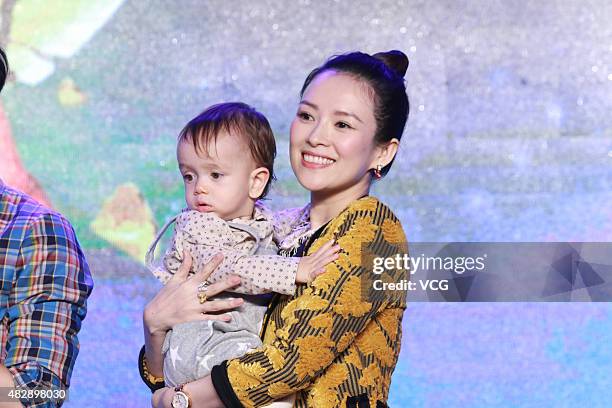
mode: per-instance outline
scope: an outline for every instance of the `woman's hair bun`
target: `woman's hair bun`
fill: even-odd
[[[406,72],[409,65],[409,61],[407,56],[402,52],[398,50],[392,50],[385,52],[380,52],[373,55],[373,57],[381,61],[400,76],[404,77]]]

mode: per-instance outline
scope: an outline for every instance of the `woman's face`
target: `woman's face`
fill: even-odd
[[[373,103],[367,85],[345,74],[329,70],[318,75],[309,85],[305,91],[290,129],[290,156],[291,164],[300,184],[312,192],[328,195],[354,189],[359,194],[367,193],[370,181],[369,169],[376,167],[375,159],[377,151],[374,139],[376,128]]]

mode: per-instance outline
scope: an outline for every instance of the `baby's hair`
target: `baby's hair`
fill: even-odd
[[[409,60],[403,52],[395,50],[370,55],[360,52],[354,52],[334,56],[327,60],[324,64],[310,72],[303,85],[300,94],[302,96],[311,82],[320,74],[329,70],[350,75],[367,84],[371,91],[375,108],[374,113],[376,121],[376,132],[374,138],[376,143],[383,144],[395,138],[401,140],[409,112],[409,103],[406,91],[404,76],[409,65]],[[386,175],[394,160],[384,167],[381,172],[382,176]]]
[[[5,83],[9,73],[9,69],[8,62],[6,55],[3,49],[1,47],[0,49],[0,91],[1,91]]]
[[[216,143],[217,137],[223,132],[241,138],[245,141],[252,157],[258,167],[264,167],[268,169],[270,176],[260,198],[264,198],[268,192],[271,184],[275,178],[273,168],[274,161],[276,154],[276,146],[274,136],[269,123],[265,116],[247,104],[239,102],[229,102],[212,105],[190,121],[181,131],[178,138],[178,142],[191,142],[197,152],[205,151],[209,145]]]

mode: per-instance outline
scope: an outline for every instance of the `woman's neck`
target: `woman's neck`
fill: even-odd
[[[338,215],[354,201],[364,196],[369,194],[369,189],[370,185],[369,182],[365,185],[359,184],[348,189],[337,192],[311,192],[311,199],[310,218],[311,228],[316,230],[323,225]]]

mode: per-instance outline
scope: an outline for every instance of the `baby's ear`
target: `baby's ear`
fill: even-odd
[[[255,200],[260,198],[268,182],[270,175],[269,170],[264,167],[259,167],[251,172],[250,176],[249,185],[249,197]]]

